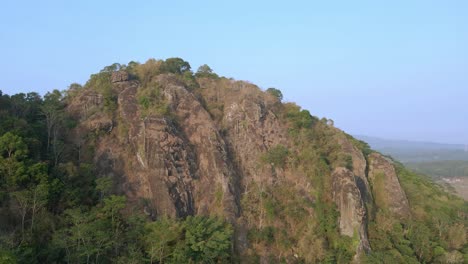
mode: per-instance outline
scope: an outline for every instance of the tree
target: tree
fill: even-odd
[[[46,119],[47,135],[47,152],[51,144],[51,140],[56,142],[59,129],[58,126],[61,120],[62,116],[62,112],[63,106],[61,101],[62,99],[62,95],[60,91],[56,90],[52,92],[47,93],[44,97],[44,102],[41,110]]]
[[[100,71],[101,73],[106,72],[113,72],[118,71],[125,68],[125,65],[122,65],[118,63],[114,63],[111,65],[106,66]]]
[[[44,208],[47,204],[48,200],[49,188],[48,184],[44,182],[37,185],[31,189],[29,190],[30,194],[31,203],[30,207],[31,215],[31,223],[30,230],[32,233],[34,226],[35,222],[35,218],[38,212]]]
[[[282,101],[283,100],[283,96],[282,92],[278,89],[274,88],[268,88],[266,91],[266,92],[275,97],[280,101]]]
[[[26,217],[29,214],[31,218],[30,230],[31,234],[33,231],[35,221],[35,217],[38,212],[44,208],[47,203],[48,189],[47,183],[41,183],[26,189],[21,190],[13,192],[12,195],[15,200],[21,216],[21,233],[24,240]]]
[[[26,144],[23,142],[22,138],[10,132],[6,132],[1,138],[0,136],[0,156],[4,156],[2,157],[8,159],[12,158],[17,160],[21,160],[27,157],[28,151]]]
[[[414,222],[411,227],[409,231],[408,237],[412,244],[419,261],[424,262],[430,262],[432,258],[432,246],[430,229],[423,223],[419,222]]]
[[[149,59],[143,64],[132,64],[131,69],[136,75],[141,83],[142,87],[146,87],[152,81],[154,77],[161,73],[161,69],[162,67],[163,61],[154,59]]]
[[[200,78],[204,77],[207,78],[218,78],[218,75],[215,73],[213,71],[207,64],[204,64],[199,67],[195,75],[195,77]]]
[[[0,263],[5,264],[15,264],[19,262],[17,260],[13,253],[7,250],[0,248]]]
[[[230,255],[232,245],[231,238],[233,231],[230,225],[217,218],[210,218],[198,216],[188,216],[184,223],[187,255],[196,263],[220,263],[227,262]]]
[[[27,158],[28,150],[26,145],[23,141],[22,138],[10,132],[6,132],[0,139],[0,187],[2,184],[7,184],[7,189],[10,190],[16,189],[23,181],[27,179],[26,167],[23,161]]]
[[[462,223],[456,223],[454,224],[448,228],[447,236],[447,240],[451,249],[459,249],[466,245],[467,241],[467,231],[465,227]]]
[[[277,145],[268,150],[268,152],[264,155],[262,156],[262,160],[266,163],[276,166],[283,169],[286,164],[289,153],[288,149],[282,145]]]
[[[70,209],[65,211],[66,218],[68,225],[55,233],[53,244],[57,247],[65,250],[67,259],[71,262],[83,262],[90,263],[92,258],[94,258],[94,263],[99,263],[99,258],[103,256],[107,251],[108,254],[113,247],[116,256],[118,254],[117,250],[119,246],[120,240],[116,233],[119,232],[122,225],[120,221],[121,215],[118,213],[122,208],[125,198],[116,196],[104,201],[101,208],[94,208],[90,211],[84,211],[78,208]]]
[[[178,74],[182,74],[190,71],[191,67],[189,63],[180,58],[168,58],[162,63],[161,67],[161,71],[164,72]]]
[[[116,237],[118,236],[121,226],[120,212],[125,206],[126,200],[125,196],[121,196],[111,195],[111,196],[104,199],[103,201],[103,205],[101,211],[105,214],[111,222],[111,229],[113,232],[113,236]]]
[[[69,100],[79,94],[83,87],[81,84],[75,83],[73,83],[69,85],[68,90],[65,91],[65,98],[67,98]]]
[[[157,260],[162,263],[171,256],[174,252],[176,245],[181,242],[183,235],[182,231],[183,231],[181,224],[165,217],[154,222],[148,223],[146,226],[147,231],[144,238],[146,251],[150,257],[150,262],[152,263]]]
[[[109,177],[103,177],[96,179],[95,184],[96,182],[96,190],[99,192],[101,200],[110,193],[112,189],[113,183],[112,179]]]

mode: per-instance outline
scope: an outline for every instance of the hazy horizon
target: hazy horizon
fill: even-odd
[[[230,3],[210,2],[157,3],[137,2],[130,5],[122,1],[86,1],[72,2],[50,1],[17,1],[4,3],[0,20],[0,30],[2,37],[0,44],[1,66],[0,90],[7,94],[34,91],[42,94],[53,89],[65,89],[73,82],[84,84],[91,74],[114,62],[125,63],[134,60],[142,62],[151,57],[157,58],[180,57],[190,62],[193,70],[205,62],[221,75],[251,82],[263,88],[276,87],[283,92],[285,100],[295,102],[315,115],[333,119],[336,126],[350,133],[390,139],[459,144],[468,144],[467,100],[468,96],[468,1],[393,1],[389,3],[378,3],[374,1],[344,1],[312,3],[308,1],[296,1],[278,4],[267,1],[239,1]]]
[[[434,141],[416,140],[403,139],[387,138],[370,135],[356,134],[352,134],[352,136],[358,139],[365,140],[366,138],[371,139],[389,141],[404,142],[417,143],[426,144],[424,143],[430,144],[443,145],[447,145],[459,147],[463,147],[468,146],[468,144],[458,143],[447,143]]]

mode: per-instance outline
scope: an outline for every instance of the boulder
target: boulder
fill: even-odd
[[[120,82],[124,82],[129,80],[129,76],[127,72],[123,71],[116,71],[118,72],[113,72],[111,78],[111,82],[114,83]]]

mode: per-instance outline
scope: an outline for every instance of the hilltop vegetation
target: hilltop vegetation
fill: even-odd
[[[73,84],[65,91],[53,91],[42,97],[35,93],[8,95],[0,94],[0,263],[333,263],[463,263],[468,261],[467,224],[468,207],[466,202],[444,191],[426,177],[407,170],[404,166],[375,152],[366,144],[333,127],[333,121],[316,117],[293,103],[283,102],[282,92],[274,87],[264,91],[252,84],[219,76],[207,65],[203,65],[194,74],[189,63],[179,58],[164,60],[151,59],[144,63],[113,64],[92,75],[85,85]],[[394,203],[394,197],[406,202],[405,206]]]

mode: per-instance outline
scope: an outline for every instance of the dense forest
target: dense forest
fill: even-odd
[[[467,203],[445,191],[426,177],[406,169],[402,164],[392,160],[399,181],[409,203],[410,216],[399,217],[392,212],[383,177],[379,173],[370,185],[370,196],[364,199],[366,235],[368,246],[358,250],[366,253],[355,255],[362,240],[356,229],[349,237],[340,232],[340,209],[332,196],[336,184],[331,176],[335,168],[356,169],[353,158],[341,149],[340,142],[348,142],[370,163],[375,156],[367,144],[337,130],[331,120],[318,118],[294,104],[282,102],[282,92],[274,87],[263,91],[251,84],[218,76],[205,64],[193,73],[189,63],[179,58],[165,60],[149,60],[145,63],[113,64],[92,75],[85,85],[73,83],[64,91],[55,90],[42,96],[36,93],[8,95],[0,93],[0,263],[279,263],[348,263],[353,261],[364,263],[468,263],[467,222],[468,208]],[[173,214],[151,213],[148,199],[131,200],[121,185],[122,180],[102,172],[96,154],[104,138],[115,138],[116,142],[128,136],[132,127],[117,114],[122,103],[112,81],[116,73],[125,73],[124,80],[138,85],[135,98],[141,119],[162,118],[181,131],[184,120],[173,111],[162,77],[171,78],[202,106],[218,126],[216,137],[224,137],[227,143],[231,132],[224,124],[223,114],[227,108],[219,98],[232,86],[252,86],[257,96],[271,101],[271,111],[287,132],[287,139],[283,138],[259,155],[254,169],[285,180],[267,184],[262,180],[243,181],[233,200],[240,209],[234,212],[232,218],[227,212],[227,187],[214,185],[213,206],[204,212],[184,205],[184,210]],[[83,117],[74,115],[71,107],[86,91],[98,94],[103,101]],[[110,125],[76,136],[85,119],[98,114],[110,119]],[[228,168],[241,176],[239,162]],[[246,249],[238,245],[244,231]],[[237,131],[250,124],[238,122]],[[178,210],[182,202],[172,196]],[[185,159],[192,159],[189,152]]]

